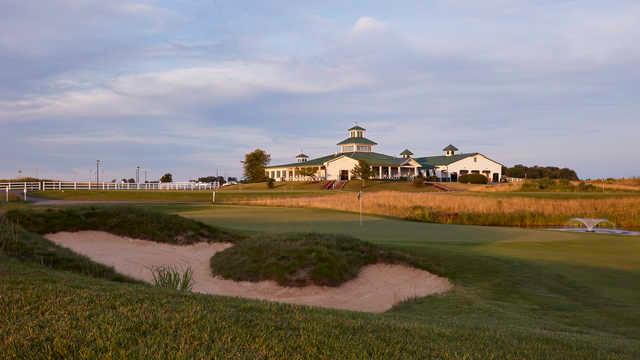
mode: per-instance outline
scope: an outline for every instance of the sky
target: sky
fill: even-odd
[[[582,178],[640,176],[640,3],[633,0],[543,0],[301,1],[194,1],[76,0],[19,1],[0,0],[0,171],[0,179],[22,175],[81,181],[94,177],[95,161],[101,159],[103,180],[135,177],[136,165],[146,169],[150,180],[170,171],[178,181],[211,175],[240,176],[243,155],[259,147],[272,154],[272,164],[292,162],[300,150],[313,157],[331,154],[355,122],[368,129],[367,136],[380,144],[375,151],[396,155],[407,147],[418,156],[438,155],[450,142],[464,152],[480,152],[508,166],[523,163],[574,168]]]

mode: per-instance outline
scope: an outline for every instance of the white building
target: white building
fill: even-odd
[[[349,137],[337,144],[339,148],[337,153],[313,159],[304,154],[297,155],[294,163],[266,167],[266,177],[281,181],[338,180],[351,180],[353,168],[363,159],[371,168],[374,179],[396,179],[411,178],[420,174],[426,177],[435,176],[444,181],[457,181],[459,176],[471,173],[477,173],[485,175],[490,181],[499,182],[502,176],[502,164],[495,161],[479,153],[465,153],[457,154],[458,149],[451,145],[443,149],[444,155],[415,158],[410,150],[405,150],[397,157],[377,153],[373,151],[377,143],[364,137],[366,130],[359,126],[354,126],[349,130]]]

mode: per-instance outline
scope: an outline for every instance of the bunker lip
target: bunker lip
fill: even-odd
[[[209,262],[214,254],[234,245],[230,243],[199,243],[191,245],[175,245],[123,237],[100,231],[83,231],[79,232],[63,232],[45,235],[47,239],[103,264],[114,267],[117,272],[143,281],[152,282],[151,267],[165,265],[190,266],[193,271],[193,292],[246,298],[347,310],[377,313],[387,311],[397,304],[408,299],[444,293],[452,289],[453,285],[446,279],[422,270],[404,265],[378,264],[364,266],[356,278],[348,281],[337,287],[319,286],[315,285],[303,287],[286,287],[278,285],[275,281],[263,281],[255,282],[227,280],[211,274]]]

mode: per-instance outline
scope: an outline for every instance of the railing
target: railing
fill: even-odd
[[[7,191],[25,191],[23,190],[32,191],[37,191],[41,190],[42,183],[38,182],[8,182],[6,183],[0,183],[0,190]]]
[[[76,190],[109,191],[131,190],[180,191],[211,190],[219,188],[219,183],[215,182],[211,183],[185,182],[159,183],[124,183],[102,182],[81,182],[59,181],[44,181],[42,182],[14,182],[0,183],[0,191],[26,191],[30,192],[37,191],[72,191]]]

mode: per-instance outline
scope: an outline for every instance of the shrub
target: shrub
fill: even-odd
[[[275,180],[272,178],[268,178],[267,181],[267,186],[270,190],[271,189],[275,188]]]
[[[459,177],[459,182],[463,183],[478,184],[485,184],[489,183],[487,177],[481,174],[471,173],[473,174],[466,174]]]
[[[414,177],[412,181],[413,185],[414,186],[419,188],[420,187],[424,187],[425,183],[425,180],[423,176],[421,175]]]

